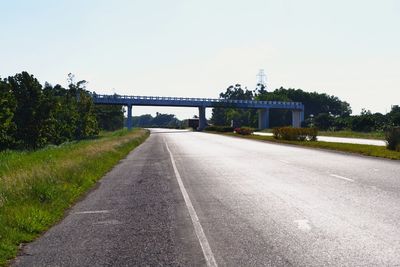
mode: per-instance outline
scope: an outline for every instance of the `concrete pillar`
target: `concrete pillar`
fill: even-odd
[[[132,105],[130,104],[128,105],[127,120],[127,126],[128,130],[131,130],[133,125],[132,120]]]
[[[297,128],[301,127],[301,123],[304,119],[304,111],[300,110],[293,110],[292,113],[292,126]]]
[[[197,130],[201,131],[205,128],[207,123],[206,120],[205,107],[199,107],[199,125]]]
[[[262,129],[266,129],[269,128],[269,109],[267,108],[265,109],[260,109],[258,112],[258,128],[262,130]]]

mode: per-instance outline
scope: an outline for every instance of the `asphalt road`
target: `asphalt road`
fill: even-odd
[[[13,264],[16,266],[216,266],[400,266],[400,162],[255,141],[204,133],[169,130],[154,130],[149,139],[132,153],[101,180],[99,186],[73,208],[62,222],[54,227],[38,240],[26,246]]]

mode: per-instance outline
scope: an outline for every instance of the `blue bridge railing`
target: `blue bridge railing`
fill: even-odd
[[[110,104],[133,105],[177,106],[197,107],[201,106],[204,107],[225,107],[258,108],[273,108],[296,109],[304,110],[303,104],[299,102],[271,101],[240,100],[234,100],[218,98],[219,99],[209,98],[199,98],[177,97],[148,96],[139,96],[117,95],[91,94],[95,104]]]

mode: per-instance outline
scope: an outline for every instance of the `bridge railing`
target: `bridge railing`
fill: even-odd
[[[205,102],[230,103],[251,104],[271,104],[275,105],[296,106],[303,106],[302,102],[295,102],[273,101],[267,101],[245,100],[233,100],[220,98],[216,99],[210,98],[199,98],[177,97],[173,97],[151,96],[139,96],[117,95],[112,95],[92,94],[92,98],[103,99],[118,99],[141,100],[147,100],[176,101],[180,101]]]

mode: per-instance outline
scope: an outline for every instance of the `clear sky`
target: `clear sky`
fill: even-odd
[[[24,70],[33,74],[42,82],[66,84],[67,73],[73,72],[78,80],[83,79],[89,81],[89,89],[98,93],[116,93],[120,94],[201,97],[216,97],[231,84],[239,83],[251,89],[255,87],[257,70],[265,68],[269,88],[288,87],[333,94],[350,103],[356,115],[362,108],[384,113],[394,104],[400,104],[400,1],[394,0],[207,0],[116,0],[112,1],[92,0],[30,0],[0,0],[1,9],[0,22],[1,31],[0,44],[0,76],[5,77]],[[196,109],[174,108],[137,107],[133,109],[134,115],[159,112],[175,113],[182,119],[197,114]]]

